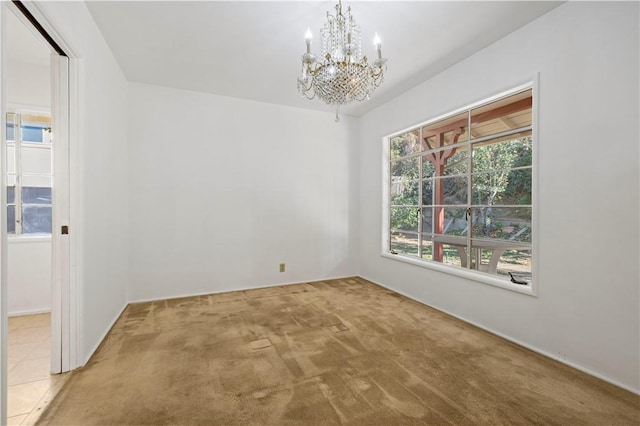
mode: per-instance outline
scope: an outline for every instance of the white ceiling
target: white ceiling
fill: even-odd
[[[128,79],[133,81],[211,93],[297,107],[328,111],[333,110],[321,101],[302,99],[296,89],[296,80],[300,71],[300,58],[305,49],[304,34],[307,27],[311,27],[316,43],[311,50],[316,53],[320,29],[329,10],[334,11],[335,1],[251,2],[243,1],[87,1],[90,11]],[[363,52],[372,58],[374,54],[372,40],[376,31],[382,39],[383,55],[389,59],[386,80],[369,101],[340,108],[344,114],[361,115],[470,55],[558,6],[561,2],[524,1],[464,2],[345,1],[342,7],[351,6],[354,18],[362,30]]]

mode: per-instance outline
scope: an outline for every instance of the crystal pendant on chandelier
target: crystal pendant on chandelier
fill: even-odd
[[[369,65],[367,57],[362,55],[360,29],[351,15],[351,7],[347,8],[346,14],[342,14],[342,6],[340,0],[336,6],[336,16],[327,13],[327,21],[321,31],[321,56],[318,58],[310,52],[312,37],[310,29],[305,33],[306,52],[302,57],[302,75],[298,78],[297,87],[302,96],[311,99],[317,96],[327,104],[336,106],[336,121],[339,120],[338,112],[340,106],[356,101],[367,101],[378,86],[383,82],[387,59],[383,58],[381,52],[381,41],[376,33],[374,43],[377,53],[377,59]]]

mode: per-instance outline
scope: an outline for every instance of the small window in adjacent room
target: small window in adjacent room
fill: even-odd
[[[11,235],[50,235],[52,223],[51,192],[52,171],[51,130],[51,118],[46,115],[15,112],[7,114],[6,121],[7,163],[7,233]]]
[[[389,165],[386,186],[388,198],[385,202],[385,213],[388,218],[383,235],[387,254],[400,259],[412,259],[428,266],[437,264],[449,266],[439,270],[465,270],[483,276],[503,277],[505,284],[526,287],[532,284],[533,186],[533,152],[532,115],[533,93],[531,86],[526,86],[501,97],[483,102],[387,138]]]

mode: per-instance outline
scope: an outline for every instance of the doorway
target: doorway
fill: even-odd
[[[68,325],[65,344],[64,322],[69,319],[69,307],[64,313],[62,301],[69,285],[69,161],[68,138],[69,105],[68,62],[66,56],[21,2],[2,3],[2,48],[6,53],[2,67],[4,86],[2,105],[3,178],[6,203],[1,210],[6,213],[6,224],[2,228],[3,243],[2,250],[3,264],[2,309],[3,323],[3,349],[7,348],[2,385],[2,414],[9,424],[33,423],[42,408],[65,380],[59,373],[69,370]],[[66,351],[68,362],[62,362]]]

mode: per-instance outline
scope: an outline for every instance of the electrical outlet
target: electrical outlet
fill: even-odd
[[[279,266],[279,271],[281,272],[285,272],[285,263],[281,263]]]

